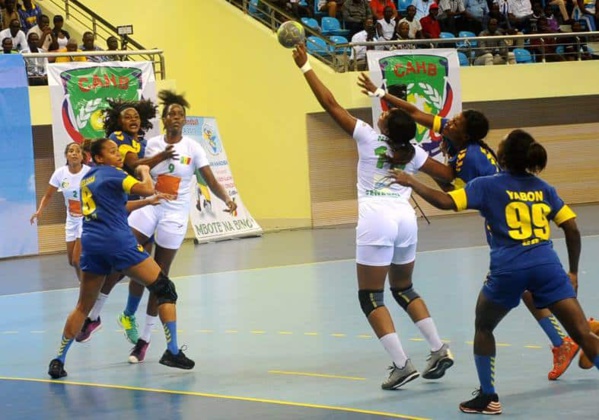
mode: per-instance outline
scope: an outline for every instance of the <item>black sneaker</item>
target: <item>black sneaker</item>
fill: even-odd
[[[468,401],[462,402],[458,408],[464,413],[494,415],[498,415],[502,413],[502,408],[497,394],[483,394],[480,388],[473,392],[474,398]]]
[[[57,379],[68,376],[67,375],[67,373],[64,369],[64,363],[58,359],[53,359],[50,363],[48,373],[52,379]]]
[[[179,354],[174,355],[167,349],[164,353],[159,361],[159,363],[164,365],[170,367],[178,368],[188,370],[192,369],[195,365],[194,361],[186,357],[181,348],[178,353]]]

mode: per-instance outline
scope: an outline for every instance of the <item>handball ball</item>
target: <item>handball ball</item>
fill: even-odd
[[[293,48],[297,45],[304,42],[305,38],[305,34],[303,26],[299,23],[295,21],[287,21],[282,24],[279,28],[277,32],[278,41],[283,47],[288,48]]]

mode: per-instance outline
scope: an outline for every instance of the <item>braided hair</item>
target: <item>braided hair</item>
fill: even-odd
[[[173,91],[169,90],[163,90],[159,92],[158,97],[160,101],[163,108],[161,116],[163,119],[166,118],[169,109],[171,105],[178,105],[182,107],[185,112],[190,106],[188,102],[185,98],[183,94],[178,94]]]
[[[143,99],[139,101],[126,101],[119,99],[116,100],[108,99],[109,108],[104,110],[104,130],[107,137],[114,132],[121,130],[121,127],[118,120],[122,112],[129,108],[133,108],[138,112],[140,119],[140,123],[139,134],[142,136],[153,127],[153,125],[150,120],[156,117],[157,107],[151,100]]]
[[[464,110],[462,113],[466,123],[466,132],[468,136],[469,142],[478,144],[485,149],[498,161],[497,156],[493,149],[483,140],[489,132],[489,121],[483,113],[475,110]]]

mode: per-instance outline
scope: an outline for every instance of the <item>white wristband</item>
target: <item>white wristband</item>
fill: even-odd
[[[309,71],[313,69],[312,68],[309,62],[310,61],[306,61],[306,62],[300,69],[304,74]]]
[[[370,92],[367,94],[371,97],[375,97],[382,98],[385,96],[386,92],[386,91],[381,88],[378,88],[374,91],[376,92]]]

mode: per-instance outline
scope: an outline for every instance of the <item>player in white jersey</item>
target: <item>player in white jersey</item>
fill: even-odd
[[[413,288],[412,281],[417,241],[417,222],[415,213],[409,202],[411,189],[388,184],[387,171],[391,168],[402,168],[411,173],[422,171],[443,182],[449,182],[453,176],[450,168],[430,158],[425,151],[411,143],[416,133],[416,124],[410,116],[398,109],[383,113],[378,122],[379,134],[366,123],[355,118],[337,103],[333,95],[319,79],[310,66],[304,45],[298,45],[292,54],[296,64],[301,69],[313,93],[321,105],[342,128],[356,140],[358,149],[358,192],[359,218],[357,227],[356,258],[360,306],[381,343],[393,361],[389,376],[382,384],[382,389],[396,389],[420,375],[405,353],[388,310],[383,304],[384,286],[388,274],[392,294],[397,303],[407,312],[429,344],[431,351],[423,376],[427,379],[439,379],[453,363],[453,358],[447,345],[442,343],[432,319],[424,302]]]
[[[169,272],[171,265],[179,248],[184,240],[187,229],[191,199],[191,190],[196,186],[195,177],[196,169],[200,172],[209,187],[217,197],[225,202],[229,211],[234,212],[237,206],[225,189],[216,179],[210,167],[206,154],[200,144],[182,134],[186,119],[186,109],[189,105],[183,96],[169,91],[162,91],[158,94],[163,106],[162,118],[166,134],[149,139],[146,148],[145,157],[151,157],[163,152],[171,146],[176,157],[160,162],[151,169],[151,175],[155,183],[156,191],[168,196],[169,200],[151,208],[147,207],[133,212],[129,217],[129,223],[141,245],[145,245],[154,234],[155,248],[155,259],[166,276]],[[155,298],[152,294],[149,299],[145,326],[136,345],[130,354],[129,361],[134,364],[143,361],[149,344],[152,328],[157,322],[157,307]]]
[[[44,195],[41,200],[37,211],[31,216],[30,220],[31,224],[40,219],[46,206],[47,206],[55,192],[59,191],[63,193],[66,210],[65,235],[67,248],[68,264],[75,268],[78,279],[80,279],[79,262],[79,258],[81,250],[80,241],[82,230],[82,216],[80,196],[80,184],[81,180],[90,169],[90,167],[82,163],[83,159],[82,146],[74,142],[68,144],[65,150],[65,156],[67,160],[67,164],[57,169],[50,178],[49,185]]]

